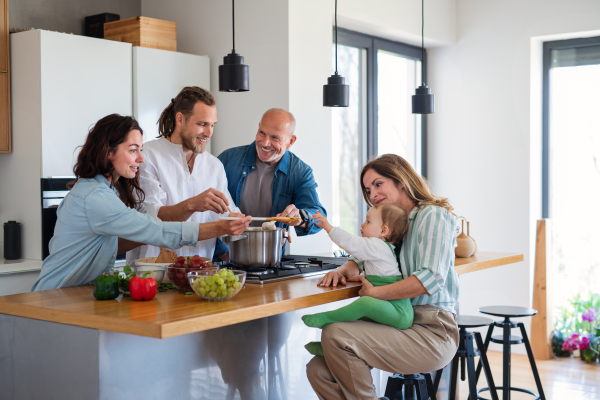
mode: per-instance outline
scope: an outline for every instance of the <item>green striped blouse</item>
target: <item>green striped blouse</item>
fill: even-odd
[[[454,249],[457,245],[456,238],[456,218],[444,208],[430,205],[419,209],[413,208],[408,216],[409,221],[408,230],[403,240],[402,246],[397,246],[396,252],[401,270],[404,278],[414,275],[420,280],[428,293],[411,299],[412,305],[432,305],[456,314],[455,305],[458,300],[459,290],[459,283],[458,276],[454,269]]]

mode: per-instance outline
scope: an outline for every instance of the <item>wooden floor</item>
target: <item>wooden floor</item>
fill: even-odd
[[[545,395],[547,400],[600,399],[600,363],[588,364],[579,359],[569,358],[561,358],[559,362],[554,359],[546,361],[536,361]],[[537,392],[536,386],[527,356],[523,355],[513,354],[512,359],[511,385]],[[490,351],[488,355],[496,387],[502,385],[502,352]],[[533,396],[512,391],[511,400],[532,400]],[[467,399],[468,393],[468,383],[460,381],[460,399]],[[483,372],[479,381],[478,388],[487,386]],[[487,393],[482,393],[482,397],[491,398]],[[498,395],[502,400],[502,392],[498,391]]]

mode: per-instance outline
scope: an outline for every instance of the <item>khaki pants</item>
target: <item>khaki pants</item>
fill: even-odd
[[[431,305],[414,306],[414,323],[410,328],[403,330],[380,324],[362,321],[334,323],[327,326],[322,332],[321,341],[325,357],[315,356],[307,365],[307,373],[308,379],[319,398],[323,400],[344,399],[375,399],[376,393],[370,371],[373,368],[400,374],[409,374],[433,371],[443,368],[452,360],[458,347],[459,333],[456,315]]]

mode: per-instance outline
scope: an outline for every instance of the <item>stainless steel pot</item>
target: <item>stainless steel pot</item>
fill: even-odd
[[[282,227],[275,230],[264,230],[260,227],[250,227],[245,230],[243,234],[238,236],[226,235],[221,237],[222,241],[229,245],[229,252],[230,262],[236,265],[254,267],[261,267],[265,266],[270,267],[274,266],[280,262],[284,237],[287,237],[287,232]]]

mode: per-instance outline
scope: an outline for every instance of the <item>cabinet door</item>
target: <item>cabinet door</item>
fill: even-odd
[[[7,153],[11,152],[11,142],[10,119],[9,83],[8,74],[6,73],[0,73],[0,153]]]
[[[44,31],[40,31],[42,134],[42,177],[61,176],[72,176],[75,162],[81,146],[85,142],[89,129],[100,119],[110,114],[132,115],[132,55],[131,44],[81,36]]]
[[[8,58],[9,50],[8,52],[9,37],[8,4],[8,0],[0,0],[0,72],[8,72],[8,67],[9,65]]]

